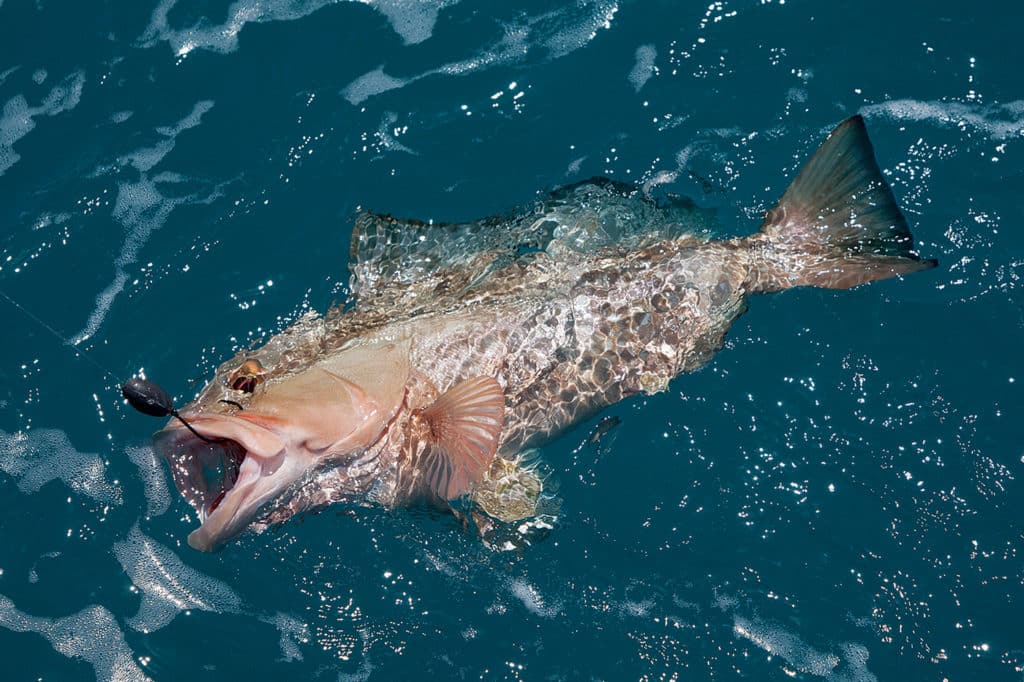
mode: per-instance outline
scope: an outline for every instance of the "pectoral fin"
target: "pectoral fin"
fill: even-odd
[[[504,398],[500,384],[493,378],[480,376],[463,381],[451,388],[420,414],[429,429],[429,442],[423,457],[423,469],[426,482],[442,499],[453,499],[467,492],[472,484],[479,483],[490,466],[498,446],[504,411]]]

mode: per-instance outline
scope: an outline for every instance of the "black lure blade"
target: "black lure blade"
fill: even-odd
[[[165,417],[175,413],[172,400],[168,393],[158,385],[150,381],[137,378],[133,378],[126,381],[121,388],[121,393],[131,406],[142,413],[152,416]]]
[[[163,388],[153,382],[143,379],[133,378],[125,381],[121,388],[122,395],[133,408],[147,415],[161,417],[172,416],[178,420],[199,439],[208,443],[218,443],[223,439],[211,439],[201,434],[174,409],[171,397]]]

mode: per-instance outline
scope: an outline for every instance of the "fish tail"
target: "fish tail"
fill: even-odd
[[[845,289],[869,282],[935,267],[938,261],[918,258],[907,222],[898,207],[892,191],[880,172],[862,117],[857,114],[835,128],[805,165],[774,208],[767,212],[759,234],[748,239],[755,252],[751,267],[750,290],[768,292],[799,286]]]

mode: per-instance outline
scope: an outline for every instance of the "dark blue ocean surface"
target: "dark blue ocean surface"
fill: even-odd
[[[116,375],[78,358],[24,312],[0,299],[0,643],[5,679],[586,679],[1021,680],[1024,667],[1024,495],[1024,301],[1024,90],[1019,61],[1020,8],[953,2],[757,0],[706,2],[583,0],[564,2],[249,0],[205,2],[0,0],[0,289]],[[880,161],[925,256],[939,258],[940,269],[847,291],[807,289],[754,298],[711,365],[652,397],[627,400],[606,411],[622,423],[591,444],[596,417],[543,448],[541,455],[562,505],[553,531],[518,551],[493,551],[451,518],[426,511],[331,508],[203,555],[184,544],[196,520],[147,444],[159,422],[134,413],[119,401],[115,381],[142,369],[185,403],[232,352],[346,296],[350,223],[359,207],[420,219],[468,220],[526,205],[558,185],[601,174],[658,193],[678,193],[716,211],[720,235],[749,234],[832,125],[857,111],[864,115]]]

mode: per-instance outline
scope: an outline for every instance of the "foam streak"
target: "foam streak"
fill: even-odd
[[[138,180],[119,183],[119,189],[112,215],[125,227],[127,234],[120,251],[114,262],[115,277],[96,298],[95,306],[84,326],[70,341],[76,346],[96,334],[109,311],[115,299],[123,290],[128,280],[127,268],[137,261],[140,251],[154,232],[162,227],[174,209],[179,205],[195,198],[191,196],[176,198],[165,197],[157,186],[161,181],[174,182],[176,177],[166,174],[161,174],[151,179],[147,174],[174,148],[176,139],[182,132],[199,125],[203,115],[213,107],[213,101],[200,101],[194,105],[192,112],[174,125],[160,127],[155,130],[162,138],[153,146],[139,149],[118,160],[121,166],[131,165],[141,173]]]
[[[31,616],[17,609],[11,600],[0,594],[0,626],[15,632],[35,632],[46,638],[57,652],[68,658],[86,660],[95,670],[97,680],[111,680],[117,682],[129,682],[149,679],[137,665],[114,616],[107,609],[97,605],[90,606],[75,614],[66,617],[53,619]]]
[[[0,117],[0,177],[21,158],[14,150],[13,145],[33,130],[36,125],[35,118],[42,116],[52,117],[70,110],[77,106],[80,99],[85,80],[85,74],[79,71],[68,76],[61,83],[54,87],[39,105],[35,107],[30,106],[23,95],[16,95],[4,105],[2,117]]]

